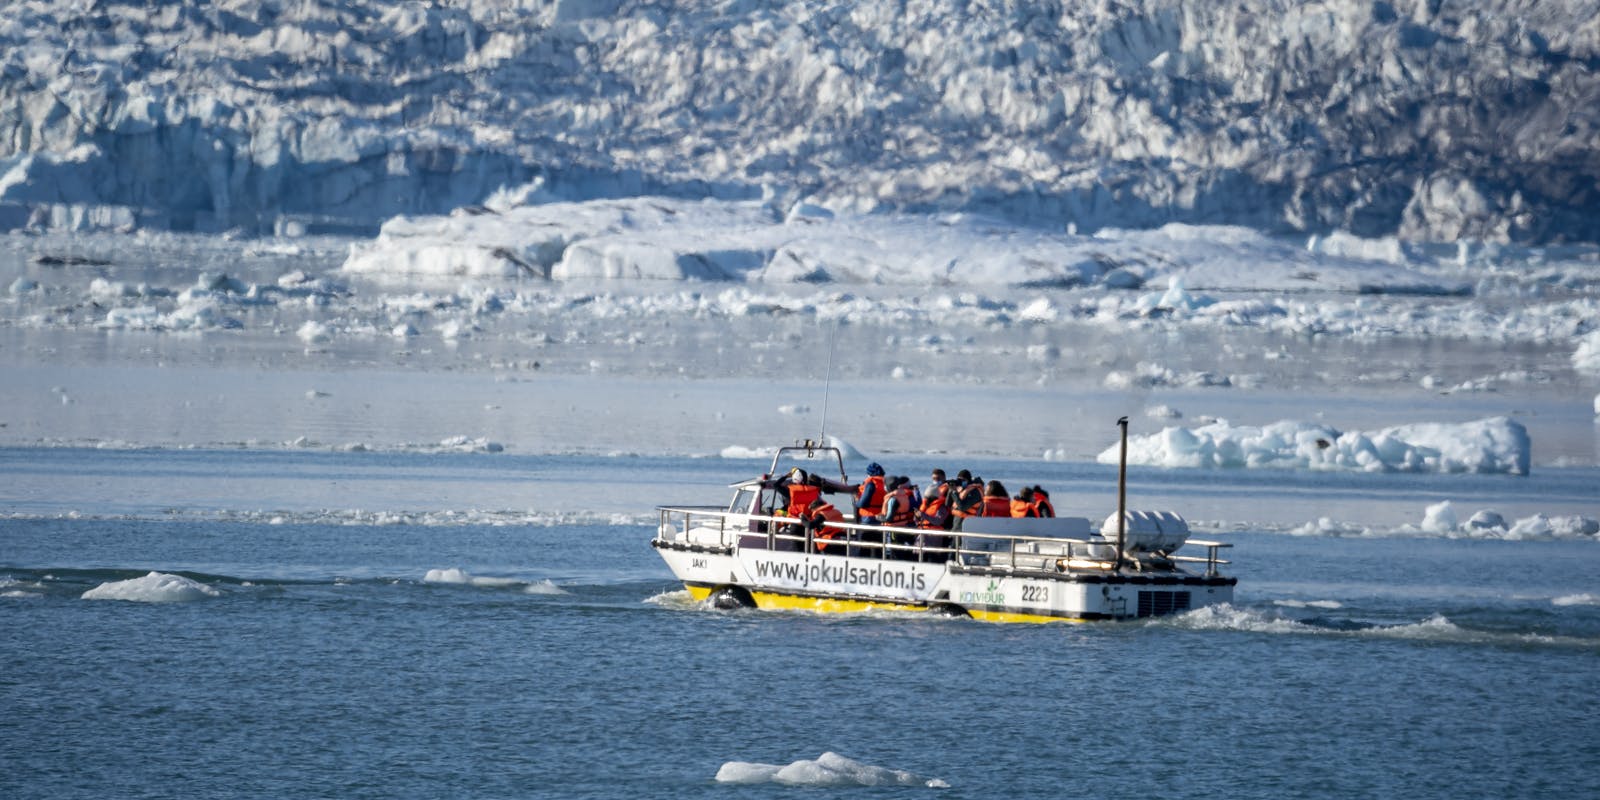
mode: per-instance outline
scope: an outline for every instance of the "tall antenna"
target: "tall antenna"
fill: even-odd
[[[1127,446],[1128,428],[1128,416],[1123,416],[1116,423],[1121,429],[1121,439],[1119,465],[1118,490],[1116,559],[1114,569],[1120,569],[1122,564],[1125,545],[1127,517],[1126,504]]]
[[[831,388],[831,372],[834,360],[837,335],[839,324],[839,318],[835,317],[833,329],[830,335],[830,346],[825,381],[825,388],[819,440],[823,445],[827,446],[826,426],[829,396]]]

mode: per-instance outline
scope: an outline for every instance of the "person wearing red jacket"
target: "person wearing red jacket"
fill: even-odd
[[[845,517],[834,505],[819,497],[808,506],[805,518],[805,524],[816,552],[841,554],[846,546],[841,542],[836,543],[831,540],[843,537],[845,530],[830,524],[844,521]]]
[[[981,516],[990,517],[1011,517],[1011,500],[1003,484],[997,480],[990,480],[985,489],[983,497],[984,504]]]

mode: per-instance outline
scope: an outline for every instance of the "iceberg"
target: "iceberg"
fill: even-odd
[[[1528,475],[1531,461],[1531,442],[1523,424],[1504,416],[1464,423],[1424,423],[1396,426],[1370,432],[1354,431],[1343,432],[1326,425],[1288,421],[1261,426],[1236,426],[1224,420],[1194,428],[1166,427],[1158,433],[1129,437],[1128,460],[1131,464],[1180,468],[1286,468],[1380,472],[1496,473]],[[1115,445],[1097,455],[1099,463],[1118,464],[1121,450]],[[1439,515],[1442,521],[1447,509],[1441,509]]]

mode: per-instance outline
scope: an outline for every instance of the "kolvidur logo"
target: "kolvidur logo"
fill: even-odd
[[[772,579],[792,584],[797,583],[803,588],[818,584],[918,592],[927,591],[928,575],[914,567],[883,564],[868,568],[847,564],[833,564],[807,560],[797,563],[760,559],[753,561],[757,579]]]

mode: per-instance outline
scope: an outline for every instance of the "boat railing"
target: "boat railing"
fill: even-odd
[[[1114,571],[1120,564],[1113,541],[1030,535],[894,527],[843,522],[828,522],[824,528],[842,531],[842,536],[823,538],[792,517],[743,513],[709,507],[660,507],[657,540],[664,544],[731,553],[737,547],[778,551],[819,553],[869,558],[946,563],[1011,571],[1068,573]],[[1218,549],[1233,546],[1229,543],[1190,540],[1186,543],[1207,548],[1206,557],[1157,554],[1123,554],[1121,561],[1139,568],[1173,568],[1173,562],[1206,564],[1206,576],[1215,576],[1219,565],[1230,563],[1218,557]]]

